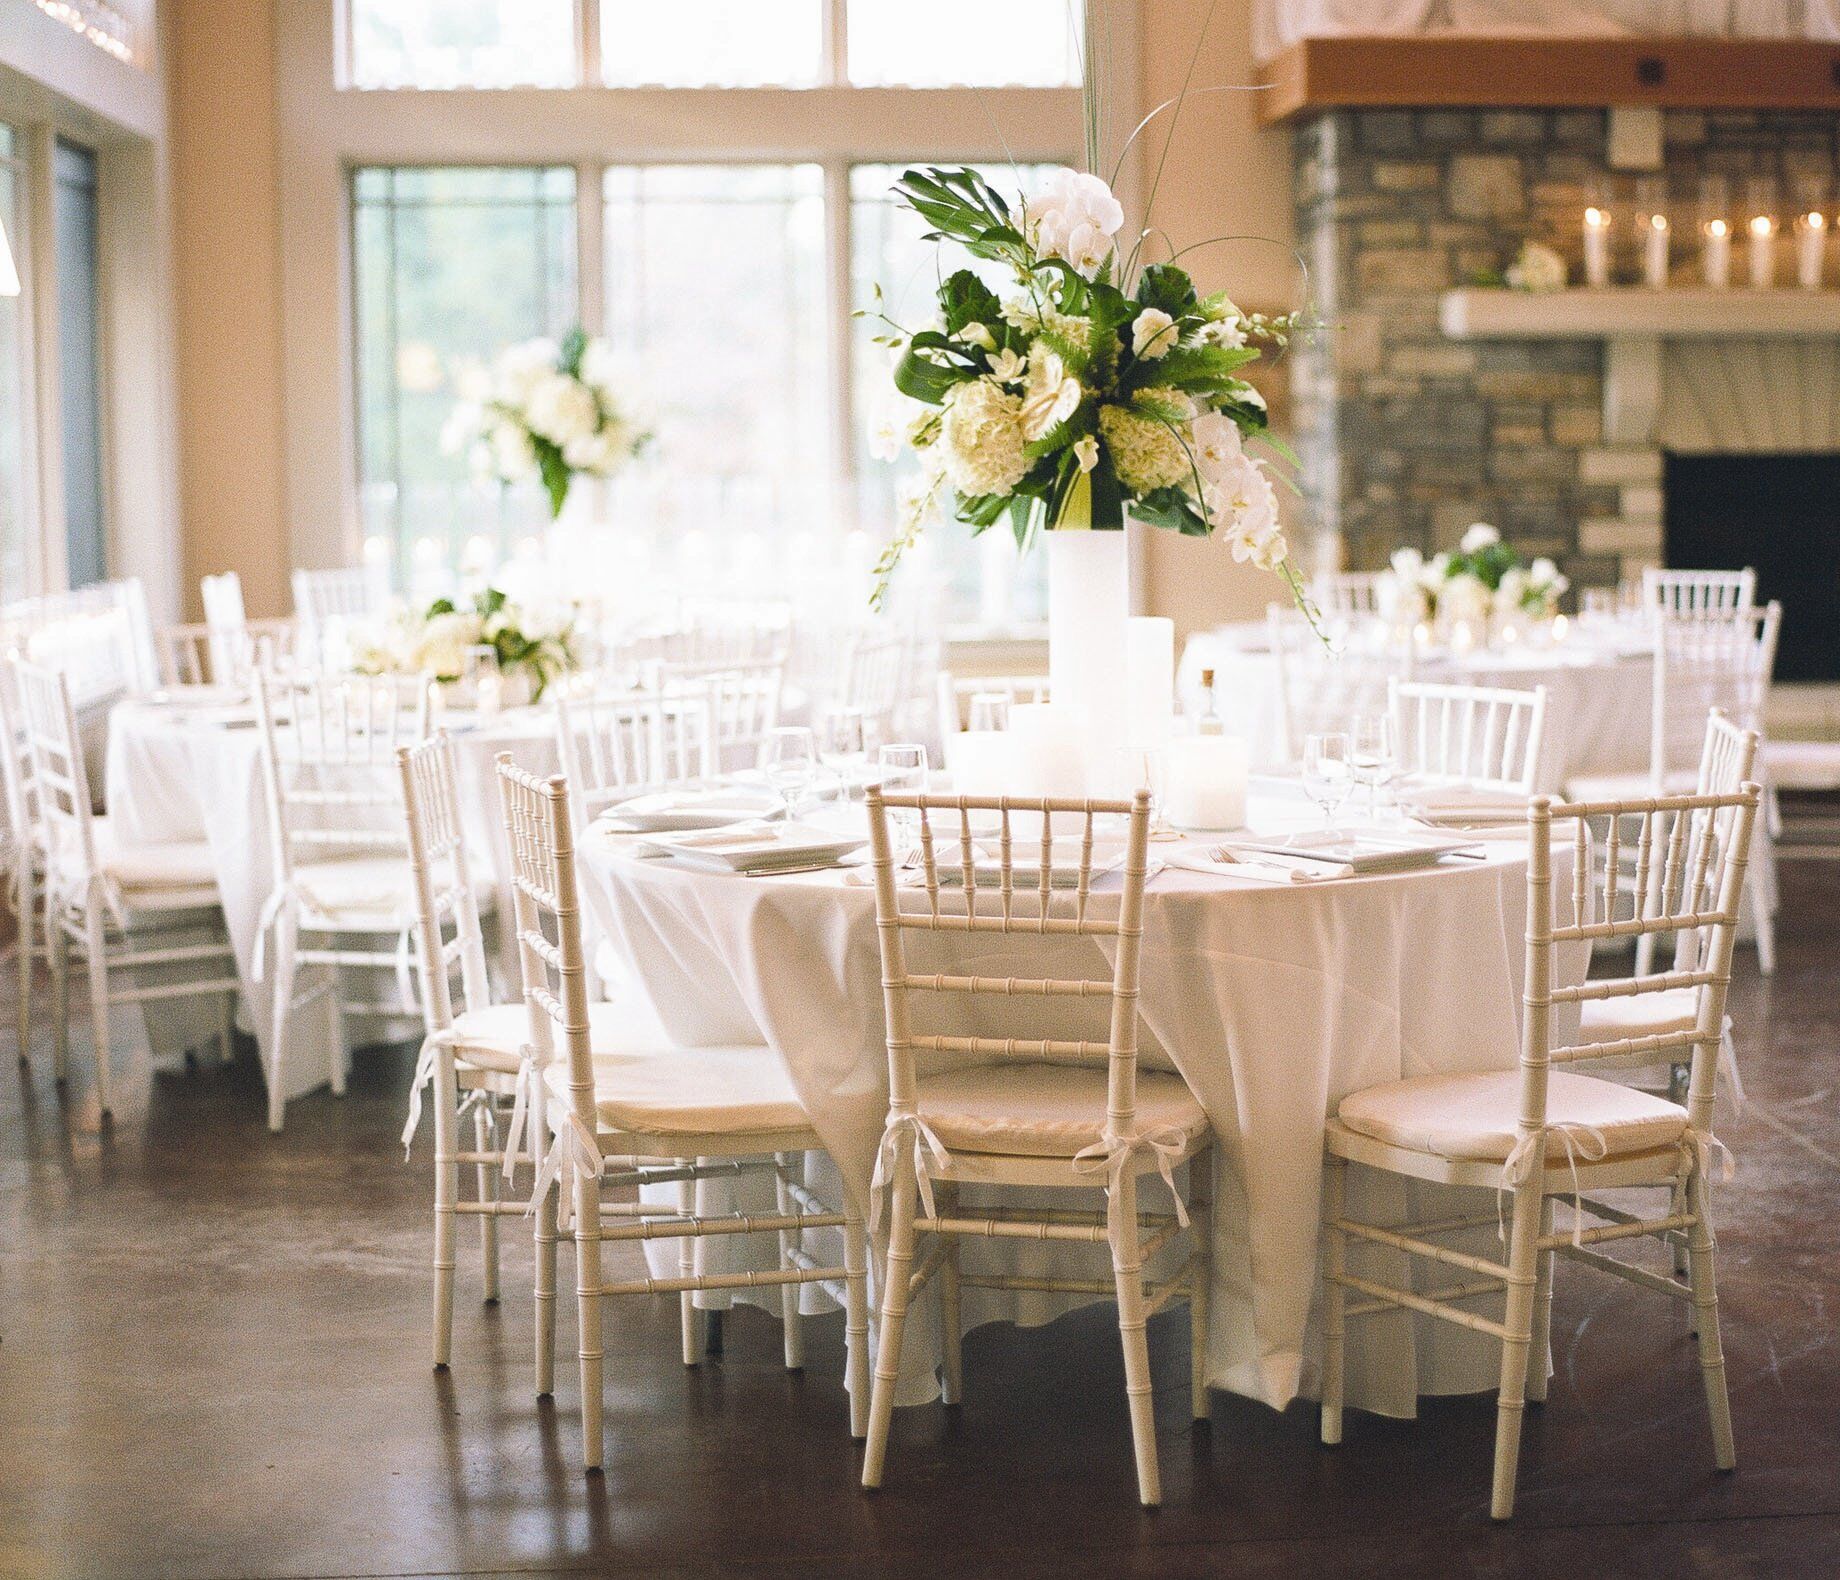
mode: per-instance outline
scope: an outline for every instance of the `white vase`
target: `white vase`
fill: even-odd
[[[1087,795],[1126,795],[1135,785],[1129,748],[1127,628],[1132,602],[1127,531],[1059,529],[1043,533],[1048,562],[1050,697],[1054,706],[1076,714],[1085,749]]]

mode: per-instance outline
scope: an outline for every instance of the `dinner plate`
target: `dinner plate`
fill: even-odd
[[[731,828],[654,835],[645,842],[647,848],[686,864],[710,870],[738,873],[769,872],[786,868],[802,869],[837,863],[867,842],[865,833],[843,835],[834,830],[803,824],[784,824],[768,828]]]
[[[144,694],[135,700],[143,705],[162,709],[221,708],[250,703],[250,694],[248,688],[232,685],[198,684],[162,688]]]
[[[634,798],[609,808],[602,820],[626,831],[641,833],[688,832],[724,828],[745,821],[777,817],[784,807],[780,798],[773,793],[736,787],[700,792],[667,791]]]
[[[1307,831],[1268,839],[1234,838],[1220,842],[1227,850],[1269,857],[1284,857],[1346,867],[1358,875],[1402,871],[1432,865],[1457,852],[1471,849],[1475,842],[1428,831],[1381,829]]]

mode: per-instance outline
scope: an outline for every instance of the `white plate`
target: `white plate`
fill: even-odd
[[[626,831],[642,833],[685,832],[729,827],[740,822],[777,816],[783,805],[779,797],[770,793],[733,788],[700,792],[661,792],[620,803],[603,814],[605,820]]]
[[[715,871],[743,873],[834,864],[867,842],[864,834],[840,835],[835,831],[802,824],[788,824],[765,830],[721,829],[656,836],[645,841],[648,848],[687,864]]]
[[[1236,838],[1220,842],[1235,853],[1288,857],[1347,867],[1357,874],[1394,872],[1431,865],[1456,852],[1473,848],[1474,842],[1430,832],[1384,829],[1308,831],[1270,839]]]
[[[160,708],[218,708],[250,703],[250,694],[247,688],[233,685],[198,684],[178,686],[151,691],[136,699],[142,705]]]

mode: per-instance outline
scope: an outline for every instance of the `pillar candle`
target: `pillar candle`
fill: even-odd
[[[1827,234],[1826,215],[1819,211],[1812,211],[1802,216],[1798,226],[1797,247],[1797,268],[1798,282],[1804,290],[1818,290],[1822,285]]]
[[[1584,259],[1587,284],[1594,288],[1603,288],[1609,284],[1609,251],[1611,219],[1607,211],[1596,207],[1588,207],[1585,212],[1584,245]]]
[[[1008,731],[966,731],[949,738],[946,744],[948,766],[954,793],[977,796],[996,795],[1012,792],[1015,786],[1017,756],[1014,736]]]
[[[1013,793],[1033,797],[1056,798],[1084,798],[1086,791],[1085,719],[1081,711],[1061,703],[1017,704],[1011,710]]]
[[[1749,283],[1753,289],[1767,289],[1773,285],[1775,270],[1775,222],[1769,215],[1757,215],[1749,222]]]
[[[1708,286],[1721,289],[1730,286],[1731,237],[1729,224],[1720,218],[1709,222],[1706,228],[1704,258],[1705,279]]]
[[[1167,744],[1173,731],[1174,703],[1174,621],[1157,617],[1133,617],[1128,621],[1126,659],[1128,696],[1127,745],[1134,754],[1157,751]]]
[[[1644,235],[1644,276],[1646,284],[1653,289],[1663,289],[1668,284],[1670,227],[1666,216],[1657,213],[1650,216]]]
[[[1239,828],[1245,826],[1248,770],[1248,752],[1244,740],[1228,736],[1188,736],[1171,741],[1168,751],[1166,806],[1170,822],[1181,828],[1212,831]]]

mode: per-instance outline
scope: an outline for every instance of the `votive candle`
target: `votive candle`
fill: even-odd
[[[1644,280],[1651,289],[1663,289],[1668,284],[1670,227],[1667,215],[1657,212],[1649,216],[1644,232]]]
[[[1249,758],[1245,742],[1235,737],[1198,735],[1173,739],[1168,749],[1166,805],[1169,821],[1180,828],[1215,831],[1240,828],[1245,825]]]

